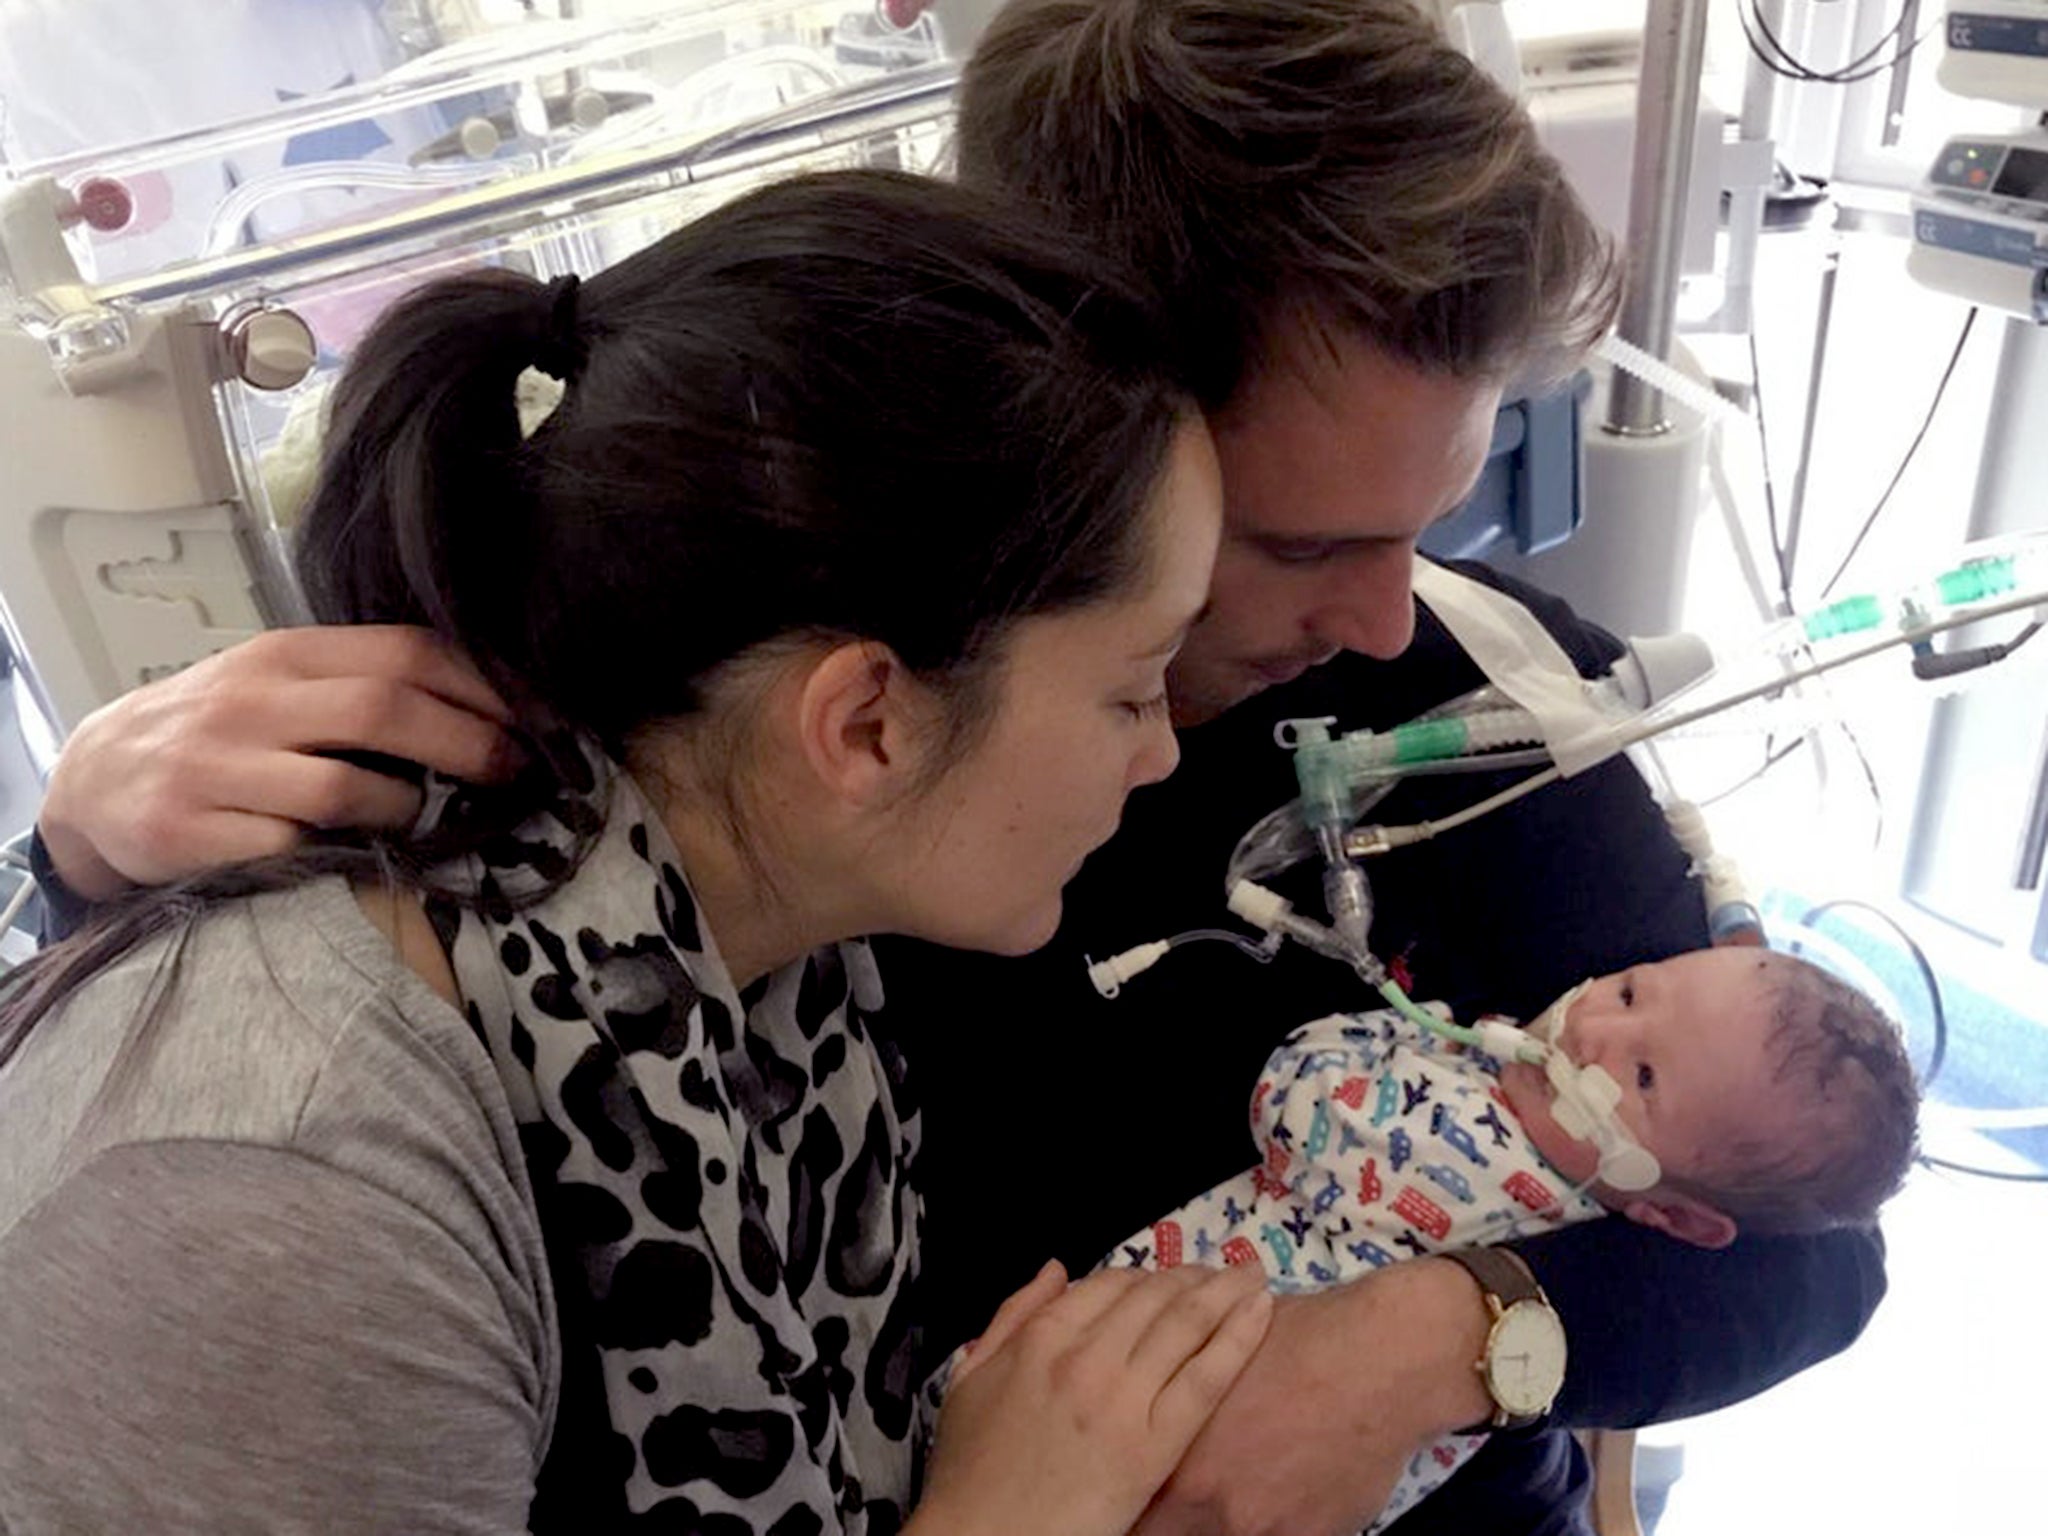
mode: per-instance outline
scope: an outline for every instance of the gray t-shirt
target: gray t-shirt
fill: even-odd
[[[559,1389],[558,1333],[541,1235],[512,1117],[489,1059],[464,1020],[406,967],[336,878],[231,904],[106,970],[36,1028],[0,1080],[0,1532],[505,1532],[523,1530]]]

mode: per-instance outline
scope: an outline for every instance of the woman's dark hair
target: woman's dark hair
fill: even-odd
[[[327,460],[300,537],[301,578],[321,620],[429,625],[460,645],[499,685],[617,750],[636,727],[693,713],[712,671],[764,641],[795,634],[871,639],[889,646],[913,672],[943,685],[985,665],[1010,622],[1088,602],[1131,581],[1143,557],[1140,511],[1161,469],[1180,405],[1160,369],[1161,345],[1134,298],[1072,245],[1030,231],[984,195],[909,175],[846,173],[778,183],[723,208],[563,294],[507,272],[482,272],[426,286],[393,308],[364,343],[335,396]],[[563,401],[525,441],[515,418],[514,380],[546,351],[571,375]]]
[[[1008,626],[1109,596],[1138,580],[1148,549],[1143,515],[1184,404],[1160,363],[1166,351],[1143,303],[1082,247],[977,191],[903,174],[848,172],[780,181],[724,206],[579,285],[490,269],[433,282],[393,305],[361,343],[335,392],[322,472],[299,536],[299,576],[321,621],[425,625],[459,645],[504,693],[542,746],[563,725],[590,735],[616,757],[639,729],[695,714],[720,667],[777,638],[863,639],[884,644],[948,703],[944,753],[958,753],[979,723]],[[339,869],[394,868],[407,877],[460,848],[363,839],[140,894],[12,979],[0,1004],[0,1062],[35,1021],[96,967],[215,900]],[[514,387],[536,362],[565,377],[564,398],[531,435],[522,438]]]

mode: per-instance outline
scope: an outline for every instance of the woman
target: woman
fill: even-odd
[[[1008,953],[1042,944],[1058,923],[1060,886],[1114,826],[1126,791],[1172,769],[1162,674],[1204,597],[1219,524],[1217,471],[1200,421],[1151,366],[1159,345],[1116,284],[961,190],[910,178],[850,174],[772,186],[579,286],[484,272],[432,285],[395,307],[361,346],[336,396],[326,465],[302,532],[301,574],[324,620],[429,625],[468,654],[517,711],[532,761],[506,791],[434,786],[418,828],[370,847],[335,845],[129,904],[9,988],[0,1032],[0,1527],[114,1529],[895,1531],[911,1505],[916,1122],[861,933],[895,931]],[[937,1536],[1011,1524],[1078,1533],[1127,1529],[1258,1343],[1268,1304],[1243,1276],[1066,1279],[1052,1266],[1001,1310],[956,1381],[910,1530]],[[530,364],[566,381],[562,404],[522,441],[513,384]]]

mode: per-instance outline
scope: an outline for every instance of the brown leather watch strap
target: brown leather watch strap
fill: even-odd
[[[1519,1301],[1536,1300],[1548,1304],[1547,1298],[1526,1265],[1509,1250],[1496,1247],[1478,1247],[1443,1252],[1440,1256],[1457,1263],[1471,1274],[1483,1290],[1495,1298],[1503,1309]]]

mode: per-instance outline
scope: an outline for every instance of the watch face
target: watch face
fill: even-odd
[[[1526,1299],[1504,1309],[1492,1332],[1486,1356],[1488,1384],[1497,1404],[1515,1416],[1538,1415],[1548,1410],[1563,1383],[1567,1347],[1561,1322],[1547,1305]]]

